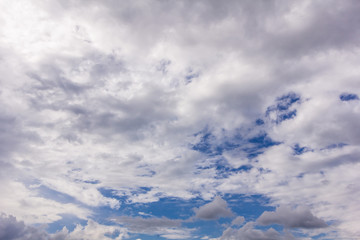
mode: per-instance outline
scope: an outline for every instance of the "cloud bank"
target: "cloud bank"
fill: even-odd
[[[95,228],[101,224],[99,236],[116,233],[124,238],[141,238],[141,234],[153,236],[159,234],[164,238],[220,238],[246,238],[280,239],[288,236],[314,238],[320,234],[330,239],[359,237],[360,162],[359,39],[360,2],[354,0],[304,1],[193,1],[12,1],[0,0],[0,155],[0,211],[25,223],[12,222],[26,232],[35,225],[48,224],[46,231],[54,233],[68,226],[67,234],[89,232],[89,224]],[[244,208],[244,195],[255,201],[259,196],[265,200],[249,210]],[[173,205],[162,212],[159,204],[169,200]],[[272,224],[282,224],[286,229],[278,232]],[[149,214],[152,218],[139,219],[138,212]],[[143,223],[145,231],[134,227],[135,222]],[[77,219],[65,222],[68,214]],[[244,216],[244,221],[235,221],[236,216]],[[181,222],[193,217],[194,222]],[[295,208],[300,205],[312,210]],[[112,218],[119,219],[114,227]],[[277,207],[273,212],[268,206]]]

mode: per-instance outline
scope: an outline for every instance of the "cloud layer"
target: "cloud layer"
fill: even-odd
[[[69,214],[87,225],[74,221],[66,234],[84,234],[94,228],[100,236],[115,232],[120,237],[160,234],[164,238],[194,238],[208,237],[258,239],[287,238],[292,230],[311,238],[321,233],[330,238],[352,238],[359,235],[360,161],[359,143],[360,89],[359,79],[360,3],[354,0],[336,1],[214,1],[31,1],[21,0],[12,2],[0,0],[0,110],[0,212],[17,217],[6,219],[27,232],[33,224],[60,224],[56,230],[62,232],[64,216]],[[242,198],[226,202],[232,196],[261,196],[269,201],[261,205],[277,207],[274,212],[250,213],[235,206],[242,206]],[[151,204],[174,198],[174,208],[166,213],[149,210]],[[141,219],[135,209],[139,206],[153,217]],[[217,234],[193,229],[207,229],[216,224]],[[287,230],[277,232],[272,224],[282,224]],[[118,226],[101,224],[116,218]],[[256,224],[269,225],[263,232]],[[183,201],[192,206],[183,209]],[[191,224],[182,221],[192,217]],[[138,230],[135,223],[145,227]],[[308,208],[295,208],[300,205]]]

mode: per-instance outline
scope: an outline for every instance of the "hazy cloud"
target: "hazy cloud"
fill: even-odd
[[[183,220],[177,220],[171,219],[164,217],[160,218],[152,217],[147,218],[123,216],[121,217],[112,218],[111,220],[127,228],[129,232],[153,235],[160,235],[168,239],[186,239],[191,237],[191,229],[181,227]]]

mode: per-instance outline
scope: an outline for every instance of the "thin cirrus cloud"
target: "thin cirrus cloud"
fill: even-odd
[[[4,213],[2,221],[35,233],[88,239],[92,233],[100,238],[135,239],[158,237],[165,239],[279,239],[304,238],[350,239],[359,235],[359,213],[357,201],[360,197],[359,182],[360,109],[359,104],[359,1],[340,1],[195,1],[12,1],[0,1],[0,85],[0,189],[2,193],[0,212]],[[50,226],[44,229],[33,228],[43,224]]]

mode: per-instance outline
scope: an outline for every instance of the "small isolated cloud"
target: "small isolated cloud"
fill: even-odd
[[[304,228],[308,229],[329,227],[328,226],[325,221],[313,215],[308,208],[302,207],[297,207],[296,209],[292,209],[289,207],[284,206],[280,206],[273,212],[266,211],[258,218],[257,222],[262,225],[280,224],[287,228]]]
[[[194,210],[197,218],[207,220],[213,220],[218,219],[224,217],[229,217],[233,216],[233,215],[232,211],[228,208],[227,202],[220,197],[221,196],[216,196],[213,201],[198,208]]]

